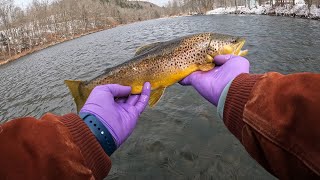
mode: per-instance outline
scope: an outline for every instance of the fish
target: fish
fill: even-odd
[[[93,88],[99,85],[112,84],[118,84],[126,86],[131,86],[131,94],[140,94],[145,82],[150,82],[151,86],[151,95],[148,103],[153,108],[164,94],[166,88],[180,81],[193,72],[198,71],[209,71],[215,67],[214,58],[217,55],[231,54],[235,55],[244,56],[248,53],[248,50],[241,50],[245,43],[245,38],[236,36],[209,32],[204,32],[180,37],[166,41],[152,43],[141,47],[137,49],[134,57],[127,61],[111,68],[106,69],[104,73],[88,81],[74,80],[65,80],[65,83],[69,89],[74,100],[78,111],[80,111]]]

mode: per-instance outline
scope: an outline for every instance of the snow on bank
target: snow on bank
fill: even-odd
[[[219,8],[209,11],[206,13],[207,15],[214,14],[265,14],[274,15],[291,16],[306,17],[316,19],[320,19],[320,8],[318,8],[314,5],[313,4],[310,8],[310,12],[309,14],[308,6],[303,3],[298,3],[294,6],[290,5],[286,5],[282,7],[281,6],[273,7],[269,6],[271,5],[257,6],[256,7],[249,9],[248,7],[240,6],[238,6],[237,10],[235,7]]]

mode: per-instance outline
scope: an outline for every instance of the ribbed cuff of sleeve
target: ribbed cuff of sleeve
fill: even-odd
[[[241,74],[235,78],[232,83],[228,91],[228,92],[224,106],[223,115],[223,119],[225,124],[231,133],[235,135],[239,140],[241,143],[242,141],[242,129],[245,124],[243,121],[243,113],[245,105],[247,102],[252,89],[255,84],[262,75],[246,74]]]
[[[74,114],[66,114],[68,115],[61,116],[60,120],[69,130],[74,141],[80,149],[83,156],[87,165],[92,171],[95,179],[101,179],[105,178],[110,170],[111,166],[111,161],[100,145],[96,138],[92,133],[88,127],[78,115]]]
[[[223,90],[221,94],[219,99],[217,108],[217,112],[221,120],[223,120],[223,115],[224,107],[227,95],[228,92],[233,80],[231,80],[226,86]]]

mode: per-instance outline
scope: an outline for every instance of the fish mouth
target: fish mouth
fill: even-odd
[[[214,57],[217,55],[222,55],[231,54],[239,56],[244,56],[248,54],[248,50],[242,50],[243,47],[246,41],[245,38],[238,37],[232,44],[226,45],[217,51],[215,52],[211,49],[210,48],[206,56],[206,60],[208,63],[213,62]]]
[[[233,51],[232,54],[236,55],[243,56],[247,55],[248,51],[249,50],[242,50],[243,47],[246,41],[244,38],[239,38],[235,41],[238,42],[232,46],[235,46],[233,47]]]
[[[244,38],[237,38],[232,44],[226,45],[218,50],[218,51],[214,53],[213,51],[209,51],[209,53],[208,54],[213,57],[217,55],[222,55],[231,54],[240,56],[244,56],[247,55],[248,51],[249,50],[242,50],[243,47],[246,41]]]

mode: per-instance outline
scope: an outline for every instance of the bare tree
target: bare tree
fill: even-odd
[[[84,33],[112,27],[118,24],[162,17],[166,12],[164,9],[147,2],[135,2],[124,0],[37,0],[33,0],[31,4],[26,8],[22,9],[14,5],[14,0],[0,0],[0,59],[6,59],[6,56],[11,57],[13,53],[17,54],[23,51],[32,51],[35,47],[63,41],[66,39],[71,39]],[[181,0],[175,0],[174,6],[171,10],[175,13],[180,12]]]
[[[11,33],[12,33],[11,30],[10,17],[14,6],[13,4],[13,0],[4,0],[0,1],[0,14],[1,22],[5,28],[5,34],[6,38],[3,40],[7,41],[3,43],[6,47],[6,51],[7,51],[9,56],[11,56],[11,39],[10,41]]]

